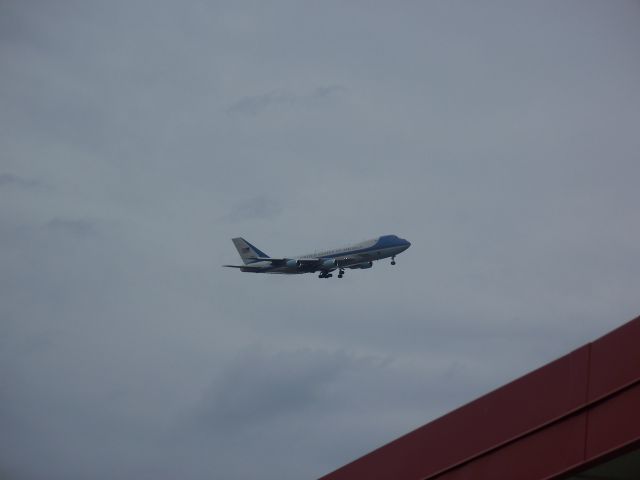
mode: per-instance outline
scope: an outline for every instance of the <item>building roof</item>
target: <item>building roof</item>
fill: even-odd
[[[535,480],[563,478],[610,478],[615,479],[640,478],[640,457],[634,450],[640,449],[640,316],[606,335],[415,430],[325,476],[321,480],[369,479],[420,480],[498,480],[502,479]],[[603,476],[604,461],[621,476]],[[625,471],[632,471],[632,476],[625,477]]]

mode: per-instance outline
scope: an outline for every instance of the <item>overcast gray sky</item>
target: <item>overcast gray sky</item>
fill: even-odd
[[[71,1],[4,0],[0,5],[0,478],[14,480],[101,479],[297,479],[318,477],[418,426],[601,335],[640,313],[640,211],[637,198],[640,164],[640,3],[636,1],[347,2]],[[230,237],[243,236],[272,256],[302,253],[392,232],[413,242],[394,267],[380,261],[372,270],[348,272],[343,280],[242,274],[219,266],[239,261]]]

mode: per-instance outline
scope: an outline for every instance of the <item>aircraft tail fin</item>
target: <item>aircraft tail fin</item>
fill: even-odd
[[[269,258],[269,256],[250,243],[244,239],[240,237],[234,238],[232,240],[241,258],[245,264],[249,264],[254,262],[259,261],[258,258]]]

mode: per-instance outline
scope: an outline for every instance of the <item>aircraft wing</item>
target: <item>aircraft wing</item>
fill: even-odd
[[[311,266],[319,264],[322,261],[318,258],[306,258],[300,259],[264,257],[250,257],[255,260],[258,261],[270,262],[273,265],[280,265],[284,264],[288,261],[292,260],[296,262],[300,266]]]
[[[312,266],[317,264],[321,262],[322,261],[318,258],[306,258],[302,259],[296,259],[296,261],[299,265],[304,266]]]
[[[252,260],[269,262],[273,265],[280,265],[286,262],[287,260],[288,259],[284,258],[262,257],[248,257]]]
[[[249,265],[223,265],[223,267],[234,268],[259,271],[263,268],[260,267],[253,267]]]

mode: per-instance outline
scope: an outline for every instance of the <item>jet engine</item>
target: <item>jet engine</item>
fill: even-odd
[[[298,260],[292,259],[288,259],[290,260],[286,260],[286,267],[291,268],[302,268],[302,262],[301,262]]]
[[[335,259],[325,259],[321,262],[320,267],[322,269],[330,269],[338,267],[338,261]]]
[[[354,269],[367,269],[372,267],[373,266],[373,262],[371,261],[367,262],[366,262],[350,266],[349,268]]]

